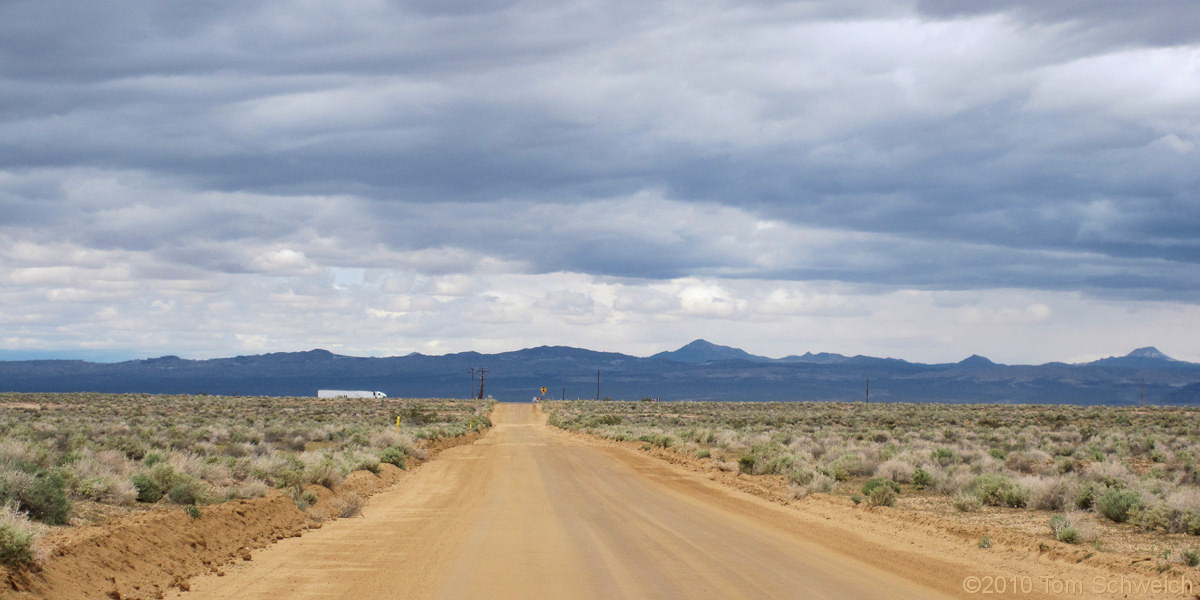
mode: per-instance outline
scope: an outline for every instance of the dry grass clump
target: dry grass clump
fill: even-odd
[[[1071,544],[1095,542],[1097,538],[1096,528],[1091,516],[1081,512],[1073,511],[1065,513],[1052,515],[1049,520],[1049,525],[1054,539]]]
[[[346,518],[360,515],[362,509],[363,501],[357,493],[353,492],[334,498],[334,507],[339,517]]]
[[[1069,405],[987,405],[827,403],[613,402],[576,401],[547,403],[551,424],[619,440],[637,440],[710,460],[715,469],[737,470],[748,475],[783,475],[794,498],[835,489],[836,484],[876,478],[899,485],[899,498],[909,494],[940,495],[959,511],[1036,509],[1061,514],[1068,521],[1061,528],[1084,540],[1095,530],[1093,518],[1136,526],[1142,530],[1200,535],[1200,409],[1165,407],[1084,407]],[[887,505],[889,492],[880,492],[878,498],[853,494],[868,505]]]

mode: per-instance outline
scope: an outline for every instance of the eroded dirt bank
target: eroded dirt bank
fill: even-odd
[[[162,598],[171,589],[187,589],[189,578],[208,573],[221,576],[230,565],[251,560],[253,552],[282,539],[297,537],[337,515],[339,499],[366,498],[414,474],[421,462],[410,457],[410,469],[405,471],[384,463],[378,475],[363,470],[350,474],[334,492],[319,486],[306,486],[319,500],[303,513],[290,495],[274,490],[265,497],[200,507],[200,517],[194,518],[176,506],[119,518],[103,524],[54,531],[42,540],[50,555],[36,570],[3,571],[3,598],[23,599],[44,598],[68,600],[106,598]],[[444,449],[473,442],[481,436],[476,433],[467,436],[431,441],[427,447],[431,457]]]

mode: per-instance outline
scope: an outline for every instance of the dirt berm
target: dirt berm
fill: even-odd
[[[42,539],[48,555],[41,565],[18,571],[0,570],[3,581],[0,597],[7,599],[89,600],[102,598],[141,599],[163,598],[170,588],[187,590],[189,578],[204,574],[222,575],[229,564],[251,560],[253,551],[281,539],[295,537],[337,516],[338,498],[349,500],[353,495],[363,499],[410,476],[421,464],[411,457],[408,471],[383,463],[378,476],[364,470],[349,474],[335,492],[321,486],[307,486],[319,499],[303,513],[290,495],[275,489],[264,497],[199,507],[200,517],[192,518],[181,507],[173,505],[114,519],[98,525],[57,529]],[[430,457],[449,447],[475,442],[481,434],[475,433],[466,436],[437,440],[426,446]]]

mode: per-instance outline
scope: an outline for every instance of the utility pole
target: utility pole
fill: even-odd
[[[484,399],[484,387],[485,377],[487,369],[483,368],[479,368],[479,391],[477,399],[482,400]]]
[[[562,390],[562,397],[561,399],[565,401],[565,387],[563,387]]]
[[[869,375],[866,379],[866,392],[865,403],[869,403]]]
[[[470,370],[471,376],[471,384],[469,389],[468,398],[473,398],[475,395],[475,374],[476,370],[473,366]]]

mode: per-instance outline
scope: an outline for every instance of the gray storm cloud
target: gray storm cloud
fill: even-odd
[[[1200,282],[1200,22],[1189,2],[725,2],[213,2],[195,6],[137,0],[119,5],[14,0],[0,5],[0,281],[6,348],[159,348],[177,334],[198,352],[336,343],[339,330],[394,327],[394,340],[363,351],[446,348],[480,345],[461,318],[493,324],[546,319],[547,335],[571,337],[586,323],[608,323],[614,333],[597,342],[658,350],[689,338],[682,325],[781,317],[779,297],[862,297],[848,314],[870,319],[872,300],[905,290],[967,292],[1023,290],[1037,306],[1049,297],[1090,298],[1096,307],[1125,302],[1190,314]],[[279,316],[281,306],[328,321],[327,329]],[[657,323],[623,330],[624,318]],[[659,308],[644,313],[632,297]]]

